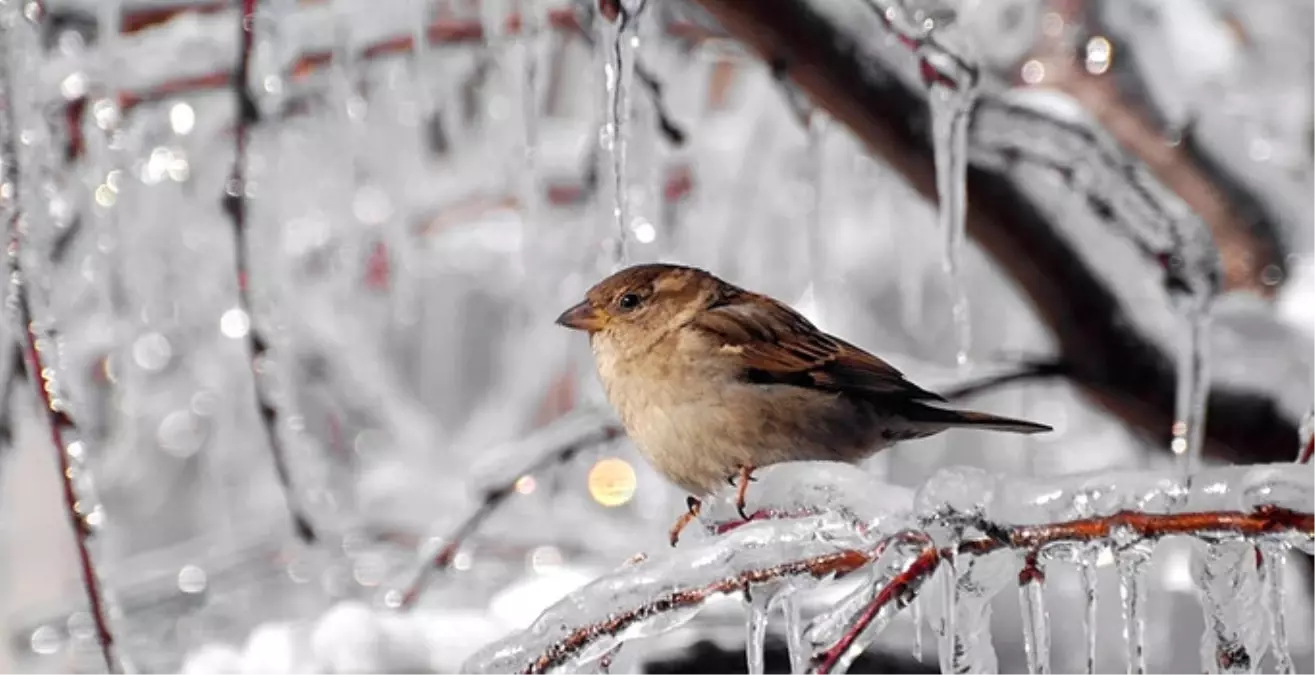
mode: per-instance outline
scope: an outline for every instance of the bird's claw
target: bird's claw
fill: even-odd
[[[746,521],[752,520],[746,510],[746,495],[749,483],[757,480],[752,477],[753,466],[749,465],[745,465],[741,467],[738,476],[739,480],[735,502],[737,511],[742,518]]]
[[[688,496],[686,501],[687,505],[687,512],[681,515],[671,529],[669,533],[669,541],[672,548],[676,547],[681,533],[686,526],[691,522],[698,517],[702,505],[700,500],[693,496]]]

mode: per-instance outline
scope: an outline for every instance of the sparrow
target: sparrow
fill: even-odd
[[[887,362],[814,326],[806,318],[774,298],[744,290],[700,269],[669,264],[641,264],[617,272],[588,289],[585,299],[558,316],[556,324],[588,333],[599,378],[626,431],[641,454],[662,476],[689,493],[688,510],[670,530],[673,547],[682,529],[698,515],[702,498],[728,482],[737,487],[736,506],[744,518],[746,493],[753,469],[787,461],[823,460],[856,463],[900,441],[928,437],[954,427],[1029,434],[1052,430],[1044,424],[937,406],[946,399],[911,382]]]

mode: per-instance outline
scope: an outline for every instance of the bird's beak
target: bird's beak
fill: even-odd
[[[589,301],[585,300],[562,313],[556,320],[556,324],[572,329],[592,332],[602,329],[606,323],[607,316],[595,308]]]

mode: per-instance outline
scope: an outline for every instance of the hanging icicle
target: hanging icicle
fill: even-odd
[[[1033,675],[1050,673],[1048,613],[1044,604],[1043,587],[1045,577],[1040,565],[1036,552],[1030,552],[1025,559],[1025,565],[1020,575],[1019,591],[1022,614],[1024,643],[1029,673]]]
[[[1145,646],[1144,642],[1145,624],[1146,587],[1143,576],[1144,568],[1150,557],[1149,549],[1136,544],[1120,550],[1115,556],[1120,578],[1120,594],[1122,602],[1127,673],[1146,673]]]
[[[1284,606],[1283,578],[1287,561],[1287,549],[1284,543],[1269,541],[1263,541],[1258,544],[1258,553],[1261,557],[1260,579],[1264,592],[1264,602],[1269,624],[1271,648],[1275,657],[1277,672],[1283,674],[1296,672],[1288,644]]]
[[[598,175],[608,177],[610,200],[603,199],[612,231],[608,255],[610,268],[617,269],[627,262],[630,219],[627,173],[627,145],[632,102],[631,97],[639,39],[637,29],[638,20],[648,0],[600,0],[597,20],[600,35],[599,46],[604,52],[603,77],[605,89],[604,121],[599,136],[603,166]]]
[[[1090,674],[1095,673],[1095,666],[1097,643],[1097,587],[1096,564],[1100,549],[1096,547],[1089,547],[1079,552],[1078,564],[1080,576],[1080,582],[1084,605],[1083,622],[1083,632],[1085,640],[1085,667],[1084,672]]]

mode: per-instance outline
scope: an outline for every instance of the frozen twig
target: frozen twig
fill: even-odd
[[[278,482],[290,512],[296,534],[304,543],[313,544],[319,540],[309,516],[296,496],[289,469],[286,451],[278,430],[280,414],[270,394],[264,390],[259,379],[259,368],[268,358],[269,344],[253,316],[249,283],[249,248],[245,174],[250,127],[258,121],[258,112],[249,87],[248,78],[253,36],[256,0],[242,0],[238,28],[241,33],[239,57],[231,82],[238,109],[238,117],[234,135],[234,162],[225,190],[222,203],[231,223],[234,239],[234,264],[238,295],[238,309],[248,317],[249,325],[246,334],[246,343],[253,380],[253,389],[261,425],[273,460]]]
[[[1064,377],[1068,371],[1062,363],[1042,361],[1036,361],[1024,364],[1006,373],[963,384],[941,392],[942,397],[952,401],[977,395],[1007,385],[1019,382]]]
[[[1005,548],[1028,551],[1027,562],[1019,576],[1020,583],[1031,581],[1030,570],[1037,574],[1035,551],[1060,542],[1092,542],[1112,540],[1116,532],[1131,533],[1142,540],[1153,540],[1172,535],[1206,537],[1220,533],[1248,536],[1297,532],[1307,536],[1315,536],[1315,515],[1273,506],[1263,506],[1250,513],[1222,511],[1170,514],[1152,514],[1123,510],[1110,516],[1050,524],[999,529],[1000,534],[993,537],[967,540],[958,545],[958,555],[981,555]],[[858,616],[838,641],[813,656],[813,672],[829,673],[884,607],[892,603],[908,604],[919,586],[934,572],[942,559],[950,554],[948,549],[928,547],[882,589],[868,606]]]
[[[55,397],[54,382],[50,381],[52,370],[42,351],[53,351],[54,344],[42,345],[32,315],[31,286],[24,277],[20,254],[23,241],[21,211],[18,207],[19,175],[14,144],[17,128],[11,91],[0,91],[0,97],[9,100],[3,109],[8,117],[4,120],[8,133],[0,134],[0,168],[0,184],[7,188],[14,207],[8,218],[7,269],[12,296],[14,340],[25,364],[27,375],[34,388],[59,468],[64,509],[73,530],[80,575],[86,595],[98,645],[108,671],[112,673],[124,672],[117,654],[105,596],[90,548],[90,540],[94,534],[84,505],[80,504],[75,482],[81,469],[72,466],[67,436],[77,436],[75,423]],[[5,73],[0,79],[6,89],[13,85],[12,73]],[[4,382],[6,410],[11,377],[6,377]],[[6,42],[13,38],[4,31],[0,33]],[[37,4],[37,18],[43,9]],[[1,66],[9,59],[0,59]]]
[[[523,657],[522,673],[541,673],[562,666],[593,647],[594,643],[615,639],[636,625],[661,615],[699,607],[712,596],[736,593],[798,577],[827,578],[854,573],[877,561],[894,543],[923,542],[921,551],[884,583],[874,597],[857,612],[837,640],[814,650],[811,660],[812,672],[831,673],[889,605],[899,609],[908,605],[951,550],[931,544],[929,537],[918,532],[900,531],[865,549],[851,548],[763,566],[752,566],[711,582],[680,586],[632,605],[609,607],[605,619],[585,625],[567,626],[561,637]],[[1049,546],[1065,543],[1111,541],[1129,534],[1148,541],[1174,534],[1207,538],[1225,533],[1247,537],[1299,533],[1307,537],[1315,536],[1315,515],[1274,506],[1261,506],[1252,512],[1212,511],[1167,514],[1121,511],[1109,516],[1038,525],[1004,526],[979,521],[976,526],[990,534],[962,541],[956,548],[959,556],[979,556],[1005,549],[1027,552],[1019,581],[1025,584],[1041,573],[1037,563],[1039,551]]]
[[[433,574],[449,568],[458,551],[467,541],[516,491],[517,481],[526,476],[533,476],[568,461],[584,450],[609,442],[622,435],[621,428],[611,423],[594,424],[582,434],[573,434],[541,452],[526,466],[508,479],[485,490],[479,506],[458,524],[451,534],[444,538],[436,551],[422,556],[426,562],[400,595],[398,608],[410,610],[427,586]],[[541,432],[545,436],[552,436],[555,430],[551,427]],[[533,443],[536,439],[532,437],[525,443]]]

